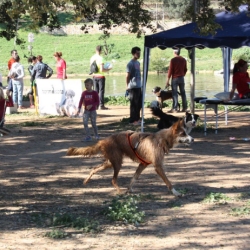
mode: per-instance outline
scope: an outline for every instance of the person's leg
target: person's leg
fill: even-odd
[[[171,85],[173,98],[173,103],[172,108],[173,110],[177,110],[178,106],[178,95],[177,90],[178,84],[178,80],[179,79],[176,78],[172,79]]]
[[[130,114],[129,123],[134,123],[132,122],[138,121],[137,112],[136,114],[137,110],[136,109],[137,103],[135,90],[137,89],[131,89],[129,90],[130,98]]]
[[[13,96],[12,96],[14,104],[18,104],[18,90],[17,86],[16,81],[12,81],[12,84]]]
[[[96,120],[97,114],[95,110],[94,111],[90,111],[90,118],[93,130],[94,130],[95,137],[98,138],[98,131],[96,123]]]
[[[180,77],[179,79],[179,83],[178,86],[179,84],[179,89],[181,94],[182,102],[182,107],[184,111],[187,109],[187,103],[185,90],[185,86],[184,77]]]
[[[100,78],[95,78],[94,76],[93,80],[94,90],[98,92],[99,95],[99,80],[98,79]]]
[[[100,107],[104,107],[104,101],[105,85],[105,76],[104,78],[100,78],[99,81],[99,93],[100,103]]]
[[[85,136],[87,136],[84,138],[90,137],[90,134],[88,126],[88,122],[90,115],[90,111],[86,110],[84,110],[83,119],[83,123],[85,132]]]
[[[140,120],[140,113],[142,105],[142,93],[141,88],[138,88],[134,89],[134,98],[136,102],[136,104],[134,108],[135,114],[135,119],[136,121]]]
[[[19,81],[17,81],[17,85],[18,99],[18,105],[20,109],[22,107],[23,95],[23,82]]]

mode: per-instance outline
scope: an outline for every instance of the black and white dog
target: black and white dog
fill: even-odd
[[[151,111],[153,115],[159,117],[160,119],[158,125],[157,124],[158,129],[162,129],[171,127],[171,126],[181,118],[171,115],[165,113],[158,107],[151,107]],[[190,134],[192,128],[196,126],[197,121],[199,117],[200,116],[196,114],[192,114],[188,112],[187,111],[184,118],[184,122],[187,134]]]

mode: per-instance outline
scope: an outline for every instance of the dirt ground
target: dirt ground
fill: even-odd
[[[101,214],[105,201],[109,202],[118,195],[111,184],[112,170],[107,170],[93,176],[91,180],[87,185],[83,185],[82,181],[89,173],[91,168],[101,162],[101,158],[93,158],[65,157],[66,150],[72,146],[80,147],[88,145],[81,141],[83,134],[82,120],[62,117],[36,117],[31,109],[27,109],[16,115],[7,116],[6,125],[12,132],[7,136],[0,137],[0,249],[17,250],[37,249],[41,250],[50,249],[54,250],[97,249],[101,250],[150,249],[160,250],[167,249],[218,249],[229,250],[250,249],[250,189],[249,180],[250,175],[249,162],[250,142],[242,139],[250,137],[250,112],[235,112],[229,114],[229,124],[225,125],[222,117],[219,121],[219,130],[217,135],[211,127],[205,137],[201,128],[194,129],[191,133],[195,140],[191,147],[180,146],[171,150],[169,155],[165,156],[165,169],[176,190],[184,192],[183,197],[177,198],[170,194],[162,180],[157,176],[152,166],[148,167],[134,186],[134,193],[148,196],[148,198],[138,203],[139,210],[145,212],[145,221],[138,225],[133,225],[110,221]],[[93,233],[86,233],[80,230],[69,228],[59,228],[68,233],[66,238],[60,239],[45,238],[45,234],[54,230],[49,221],[52,215],[57,213],[65,213],[82,216],[99,222],[100,231]],[[117,131],[132,129],[129,125],[121,126],[121,119],[128,117],[128,107],[110,106],[110,110],[98,111],[98,125],[101,139]],[[121,188],[125,191],[136,168],[137,164],[127,159],[120,173],[118,181]],[[146,118],[151,118],[150,112],[146,109]],[[197,112],[203,120],[203,111]],[[211,199],[217,194],[220,199]],[[146,119],[145,132],[148,127]]]

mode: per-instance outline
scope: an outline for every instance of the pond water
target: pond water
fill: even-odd
[[[214,97],[215,94],[224,90],[223,75],[218,75],[203,73],[201,74],[197,74],[195,79],[196,83],[195,88],[195,96],[199,96]],[[120,96],[125,94],[125,75],[119,75],[117,76],[107,76],[106,82],[105,95],[116,95]],[[153,95],[152,90],[155,86],[159,86],[163,88],[165,87],[166,79],[166,74],[162,74],[158,75],[148,75],[146,90],[146,94],[145,99],[150,101],[155,100],[155,96]],[[187,74],[185,78],[185,87],[188,100],[190,96],[190,74]]]
[[[205,73],[201,73],[196,75],[195,96],[200,96],[213,97],[217,93],[223,91],[224,87],[223,79],[223,75],[215,75],[211,73],[209,74]],[[125,77],[124,73],[123,75],[107,75],[106,78],[105,96],[124,96],[125,92]],[[154,95],[153,96],[152,90],[155,86],[159,86],[164,88],[166,81],[166,74],[149,74],[148,77],[145,100],[151,101],[156,99]],[[190,74],[187,74],[185,78],[186,85],[185,86],[187,97],[189,100],[190,94]],[[27,78],[25,81],[25,86],[29,86],[29,81]],[[82,79],[87,78],[86,76]],[[84,90],[84,83],[83,88]]]

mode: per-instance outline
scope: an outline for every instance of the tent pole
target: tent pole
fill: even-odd
[[[141,127],[141,132],[145,131],[144,130],[143,123],[144,125],[144,105],[146,89],[146,85],[148,72],[149,58],[150,49],[146,47],[144,47],[143,65],[143,70],[142,87],[142,105],[141,114],[142,118]]]
[[[195,93],[195,48],[194,46],[191,50],[191,52],[189,49],[189,53],[191,60],[191,67],[190,84],[190,109],[191,113],[195,113],[195,105],[194,101]]]

